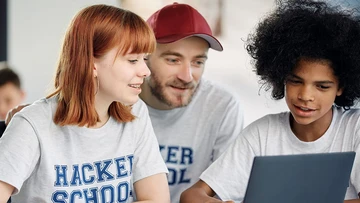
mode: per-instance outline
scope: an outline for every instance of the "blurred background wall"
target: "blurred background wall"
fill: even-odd
[[[165,5],[174,2],[169,0],[60,0],[56,1],[42,0],[7,0],[7,63],[19,73],[23,82],[23,87],[27,93],[26,103],[29,103],[47,95],[53,84],[53,78],[63,37],[70,21],[77,11],[87,6],[100,3],[124,7],[137,13],[146,19],[155,11]],[[274,0],[183,0],[177,2],[185,2],[196,8],[205,16],[224,47],[224,52],[210,50],[204,76],[225,85],[239,97],[243,104],[246,125],[265,114],[283,111],[287,109],[284,101],[273,101],[270,97],[270,93],[258,90],[260,86],[250,64],[250,59],[244,48],[244,42],[249,34],[262,17],[274,7]]]

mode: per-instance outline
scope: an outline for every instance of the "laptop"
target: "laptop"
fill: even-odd
[[[254,158],[250,176],[243,203],[343,203],[349,182],[351,172],[355,156],[355,152],[337,152],[335,153],[303,154],[297,155],[263,156],[258,156]]]

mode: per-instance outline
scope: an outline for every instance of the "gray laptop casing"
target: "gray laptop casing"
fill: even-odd
[[[244,203],[343,203],[346,191],[349,185],[349,181],[355,155],[355,152],[338,152],[334,153],[307,154],[295,155],[265,156],[258,156],[254,158],[250,176],[246,192],[244,199]]]

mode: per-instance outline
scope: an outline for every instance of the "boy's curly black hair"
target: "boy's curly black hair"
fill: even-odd
[[[329,60],[332,68],[339,81],[339,85],[343,88],[343,94],[335,98],[335,105],[348,109],[354,105],[354,101],[360,97],[360,24],[359,17],[354,14],[358,11],[344,10],[339,6],[332,7],[324,2],[304,0],[293,0],[283,1],[279,0],[277,3],[277,9],[266,17],[258,26],[255,33],[249,35],[246,44],[247,51],[253,59],[253,63],[255,71],[259,76],[265,90],[272,89],[272,98],[281,100],[284,96],[286,78],[293,70],[300,59],[321,60]]]

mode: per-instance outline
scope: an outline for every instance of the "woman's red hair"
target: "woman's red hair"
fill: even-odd
[[[100,120],[95,108],[95,96],[97,85],[94,81],[93,71],[94,63],[94,58],[100,58],[108,51],[117,46],[119,47],[119,54],[124,55],[127,53],[151,53],[155,50],[156,42],[153,32],[143,19],[132,12],[111,6],[103,5],[93,5],[82,10],[75,16],[70,25],[65,36],[55,78],[55,91],[48,96],[48,98],[56,96],[58,100],[58,106],[54,118],[54,122],[59,125],[93,126]],[[109,108],[109,114],[119,122],[127,122],[131,121],[135,118],[131,112],[131,107],[122,104],[118,102],[113,102]]]

